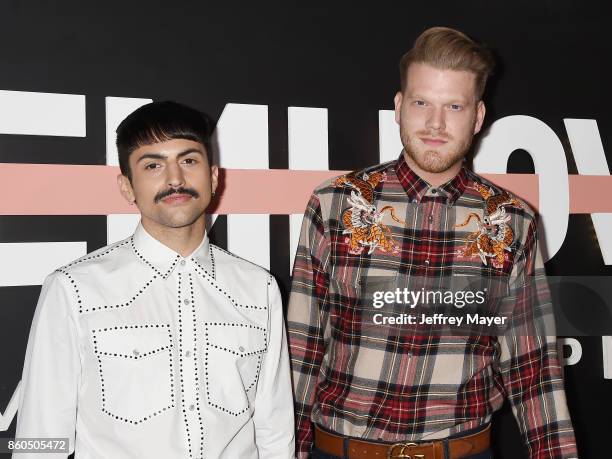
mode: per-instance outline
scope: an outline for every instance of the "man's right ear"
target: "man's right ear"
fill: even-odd
[[[122,174],[117,175],[117,182],[119,190],[122,195],[131,206],[135,203],[135,198],[132,186],[129,178]]]
[[[394,99],[394,104],[395,120],[398,125],[400,124],[400,120],[401,108],[403,99],[403,95],[401,91],[398,91],[395,96]]]

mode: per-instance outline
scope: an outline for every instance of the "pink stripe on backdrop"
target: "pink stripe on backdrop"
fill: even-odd
[[[117,167],[108,166],[72,165],[15,164],[0,164],[0,215],[98,215],[136,213],[136,209],[125,202],[118,191],[115,178],[119,171]],[[220,197],[208,211],[220,214],[297,214],[302,213],[313,187],[343,172],[340,171],[243,170],[238,169],[222,170],[223,187]],[[612,202],[605,197],[612,195],[612,176],[584,176],[570,175],[570,213],[612,212]],[[486,177],[495,183],[510,190],[537,208],[538,198],[538,180],[536,175],[524,174],[487,174]]]

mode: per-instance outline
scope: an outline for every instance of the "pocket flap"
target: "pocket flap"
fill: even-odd
[[[209,323],[205,325],[205,336],[206,344],[226,351],[241,357],[258,354],[265,352],[267,348],[267,337],[265,329],[254,325],[232,322],[214,323]]]
[[[94,349],[97,355],[128,358],[138,360],[168,349],[172,347],[172,338],[169,324],[152,324],[150,325],[132,325],[111,327],[95,330],[93,331]]]

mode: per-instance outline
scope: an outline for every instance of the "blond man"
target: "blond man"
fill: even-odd
[[[318,458],[463,458],[482,459],[491,457],[489,428],[493,413],[501,407],[505,398],[510,401],[530,458],[567,458],[577,456],[573,430],[566,404],[562,374],[555,337],[532,333],[533,323],[523,320],[524,334],[513,327],[492,335],[474,331],[459,335],[436,332],[426,333],[411,323],[399,328],[383,324],[380,315],[384,309],[369,310],[370,294],[390,293],[419,279],[429,282],[445,279],[458,280],[472,276],[487,284],[494,280],[513,287],[514,308],[524,308],[533,292],[529,281],[544,268],[537,241],[536,215],[525,203],[465,168],[464,160],[475,136],[481,129],[485,114],[484,89],[494,64],[489,51],[457,30],[437,27],[425,31],[401,60],[401,89],[395,97],[395,114],[404,148],[397,160],[354,172],[321,185],[314,192],[307,206],[294,267],[288,322],[295,400],[298,456]]]

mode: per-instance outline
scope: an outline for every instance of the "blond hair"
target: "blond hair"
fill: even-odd
[[[490,51],[484,46],[476,42],[458,30],[444,27],[434,27],[426,30],[417,38],[412,49],[405,53],[400,61],[401,90],[405,90],[408,68],[413,63],[423,63],[439,69],[449,70],[468,71],[475,75],[475,88],[477,100],[482,99],[487,81],[494,67],[494,60]]]

